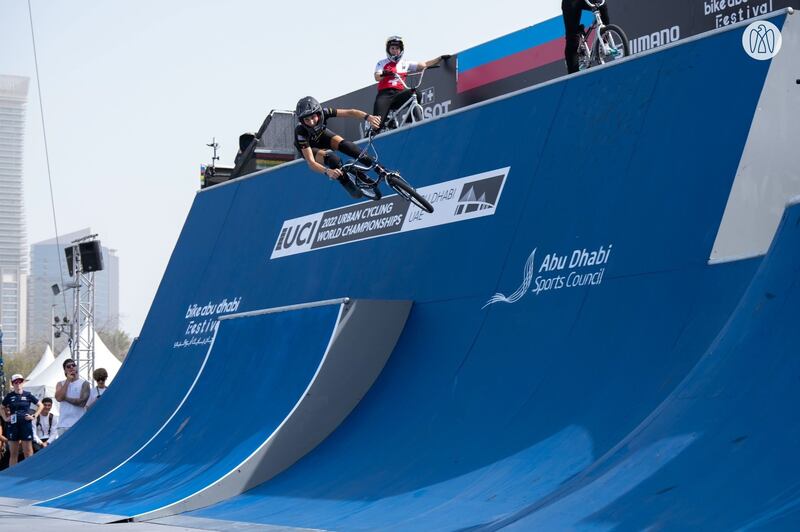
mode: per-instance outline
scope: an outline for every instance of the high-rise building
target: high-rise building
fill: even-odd
[[[27,339],[29,343],[50,342],[52,329],[52,315],[72,317],[72,293],[68,290],[62,295],[54,296],[51,286],[57,283],[63,290],[62,277],[64,282],[70,282],[64,250],[72,241],[92,234],[90,229],[86,228],[75,232],[59,236],[58,243],[55,238],[31,244],[31,271],[28,283],[28,334]],[[119,261],[116,250],[102,247],[104,267],[103,271],[95,272],[95,328],[102,330],[115,330],[119,328]]]
[[[23,146],[25,126],[25,114],[29,81],[27,77],[0,75],[0,324],[3,330],[3,349],[7,352],[16,352],[24,347],[26,336],[26,322],[27,252],[22,173],[23,167]]]

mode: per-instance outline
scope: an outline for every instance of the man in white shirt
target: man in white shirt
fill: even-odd
[[[34,450],[37,451],[47,446],[55,440],[58,436],[57,427],[59,417],[51,412],[53,401],[50,397],[45,397],[42,401],[43,408],[39,415],[35,417],[34,424],[33,438],[34,444]]]
[[[66,359],[63,364],[66,380],[58,382],[56,388],[55,397],[60,403],[60,416],[57,428],[58,436],[60,437],[81,418],[85,411],[85,407],[89,397],[90,391],[90,385],[88,381],[79,377],[76,363],[71,359]]]

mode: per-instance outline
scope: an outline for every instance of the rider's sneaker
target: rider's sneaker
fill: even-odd
[[[352,198],[357,199],[362,198],[364,195],[360,189],[350,180],[344,177],[337,180],[348,193]]]

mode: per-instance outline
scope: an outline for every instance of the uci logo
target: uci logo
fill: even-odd
[[[742,39],[742,43],[745,51],[751,58],[758,60],[768,60],[774,58],[779,52],[782,45],[782,36],[780,30],[771,22],[764,20],[759,20],[750,24],[744,31]]]
[[[317,227],[317,221],[309,222],[292,226],[284,226],[280,233],[274,250],[278,251],[296,246],[305,246],[311,244]]]

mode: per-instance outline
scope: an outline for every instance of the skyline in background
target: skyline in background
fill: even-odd
[[[16,351],[24,346],[26,335],[26,295],[28,259],[24,213],[23,173],[22,169],[24,146],[26,108],[29,100],[28,95],[29,80],[25,77],[0,75],[0,323],[3,333],[2,346],[5,350]]]
[[[271,109],[293,109],[298,98],[310,94],[323,101],[374,83],[371,70],[384,55],[384,40],[388,35],[401,34],[406,41],[406,59],[421,60],[456,52],[560,14],[560,3],[511,1],[466,8],[461,2],[447,1],[425,6],[423,11],[406,14],[409,8],[362,1],[346,2],[336,9],[313,1],[306,10],[264,2],[236,1],[222,5],[210,1],[140,2],[54,1],[31,0],[58,230],[62,235],[91,225],[103,243],[113,244],[123,265],[120,272],[120,327],[133,336],[138,335],[200,181],[199,165],[210,162],[212,136],[220,145],[220,165],[232,165],[240,133],[256,130]],[[23,171],[28,242],[35,242],[55,237],[27,0],[0,0],[0,74],[30,76]]]

